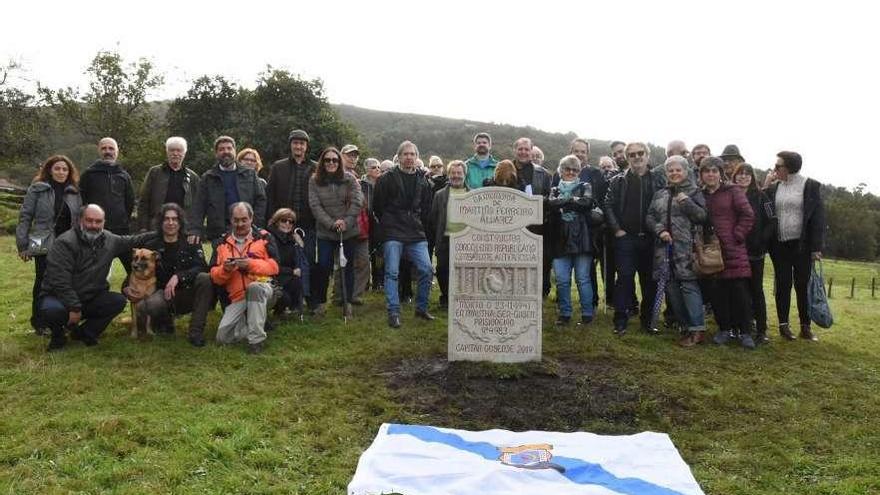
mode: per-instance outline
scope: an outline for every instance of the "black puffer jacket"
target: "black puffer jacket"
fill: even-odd
[[[306,259],[303,247],[304,242],[299,236],[293,233],[285,234],[275,227],[269,227],[268,230],[274,237],[277,248],[278,256],[277,260],[279,267],[279,272],[275,279],[281,285],[285,285],[293,279],[295,269],[302,270],[306,263]]]
[[[160,256],[156,269],[157,288],[162,289],[173,275],[177,275],[179,288],[188,288],[192,286],[198,274],[209,271],[201,244],[189,244],[182,234],[177,243],[177,253],[172,260],[166,252],[164,240],[160,236],[153,242],[151,248],[159,252]]]
[[[130,219],[135,207],[135,196],[131,176],[117,163],[98,160],[82,173],[79,184],[83,205],[98,204],[105,212],[105,229],[118,234],[128,233],[130,229]]]
[[[763,257],[766,253],[770,243],[776,233],[776,220],[774,217],[774,208],[770,200],[763,191],[756,189],[750,189],[746,191],[747,199],[755,214],[755,223],[746,240],[748,255],[750,260],[757,260]]]
[[[591,184],[580,182],[574,189],[570,198],[563,199],[559,197],[558,187],[552,187],[547,205],[549,220],[549,230],[547,234],[550,238],[551,257],[556,258],[568,255],[593,253],[595,249],[590,224],[590,212],[595,204],[592,194]],[[574,220],[566,221],[562,216],[567,212],[575,213]]]

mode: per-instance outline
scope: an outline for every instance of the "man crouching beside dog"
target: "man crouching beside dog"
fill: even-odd
[[[80,340],[88,346],[96,345],[99,337],[116,315],[125,310],[126,296],[109,290],[108,275],[112,261],[120,255],[129,253],[133,248],[146,246],[158,236],[155,232],[120,236],[104,230],[105,212],[99,205],[89,204],[81,209],[79,224],[59,236],[48,252],[46,274],[42,284],[38,307],[42,317],[52,332],[48,350],[53,351],[63,348],[67,340],[65,331],[69,328],[73,339]]]
[[[231,303],[226,307],[217,330],[217,342],[227,344],[247,339],[249,353],[254,354],[262,352],[266,335],[264,328],[268,310],[274,302],[274,292],[269,280],[279,272],[277,249],[271,234],[264,230],[257,230],[253,228],[254,211],[250,204],[243,201],[230,205],[231,233],[225,235],[213,253],[210,274],[214,284],[224,287]]]
[[[155,273],[156,283],[156,290],[150,294],[133,293],[131,284],[126,292],[130,300],[137,301],[143,298],[138,307],[139,325],[144,325],[144,320],[148,318],[157,333],[169,335],[175,333],[174,318],[191,312],[188,341],[194,346],[201,347],[205,344],[204,336],[207,314],[215,305],[215,294],[201,244],[190,244],[182,234],[185,230],[185,211],[175,203],[166,203],[161,206],[157,216],[157,223],[160,227],[161,239],[157,239],[152,247],[158,254]]]

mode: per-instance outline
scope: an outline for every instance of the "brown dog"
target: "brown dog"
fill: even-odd
[[[144,340],[150,332],[149,327],[149,317],[145,313],[139,314],[144,300],[155,292],[157,283],[155,274],[156,264],[159,258],[159,253],[148,249],[133,249],[132,270],[129,280],[129,291],[141,299],[131,303],[132,318],[131,329],[131,336]]]

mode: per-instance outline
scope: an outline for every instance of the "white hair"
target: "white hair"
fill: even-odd
[[[679,155],[673,155],[675,156],[668,157],[664,163],[664,168],[668,171],[670,164],[679,164],[686,172],[688,169],[688,163],[687,159]]]
[[[187,141],[183,137],[177,136],[172,136],[167,139],[165,143],[165,147],[166,151],[172,146],[176,145],[182,147],[185,154],[188,148],[187,145]]]

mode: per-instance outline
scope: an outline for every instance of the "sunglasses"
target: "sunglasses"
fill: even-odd
[[[336,163],[336,164],[340,163],[340,162],[339,158],[334,158],[325,158],[321,161],[324,163]]]
[[[627,152],[627,157],[629,158],[633,158],[642,157],[646,155],[646,152],[642,150],[643,151],[639,151],[628,153]]]
[[[285,223],[294,224],[294,220],[293,219],[285,218],[279,220],[279,223]]]

